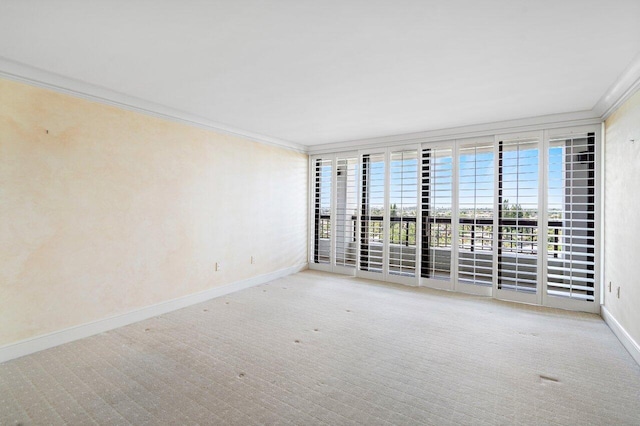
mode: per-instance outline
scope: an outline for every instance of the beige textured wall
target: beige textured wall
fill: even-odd
[[[85,323],[221,285],[304,263],[307,257],[307,155],[143,115],[6,80],[0,80],[0,345]],[[222,262],[222,270],[215,273],[214,262]],[[256,256],[256,264],[250,265],[250,255]]]
[[[605,248],[604,266],[605,270],[605,306],[636,342],[640,343],[640,90],[606,120],[605,175]],[[620,300],[616,296],[616,290],[618,286],[622,287]],[[607,286],[611,280],[613,291],[609,292]],[[633,144],[629,139],[636,139]]]

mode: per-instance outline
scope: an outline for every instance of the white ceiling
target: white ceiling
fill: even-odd
[[[2,0],[0,4],[0,57],[171,108],[198,117],[254,133],[310,146],[320,144],[568,112],[591,110],[640,51],[640,1],[600,0],[385,1],[229,0],[209,1],[141,0]]]

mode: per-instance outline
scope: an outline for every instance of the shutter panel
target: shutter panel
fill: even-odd
[[[422,253],[421,276],[426,278],[443,279],[449,280],[451,273],[452,223],[452,188],[453,172],[452,149],[423,149],[422,154],[422,236]]]
[[[362,156],[361,202],[360,259],[360,270],[378,273],[383,273],[383,264],[384,221],[386,213],[385,206],[385,153],[367,154]]]
[[[314,263],[330,264],[331,238],[331,199],[332,177],[332,160],[317,158],[314,169],[315,175],[314,202],[314,248],[313,259]]]
[[[593,302],[595,297],[595,135],[591,133],[567,138],[550,139],[548,154],[549,158],[548,177],[548,224],[547,291],[549,295],[568,297]]]
[[[537,289],[538,217],[538,178],[539,156],[538,139],[526,139],[528,140],[499,141],[499,192],[498,196],[499,216],[498,243],[498,288],[535,293]]]
[[[355,267],[356,263],[357,239],[356,229],[358,204],[357,191],[358,159],[355,155],[354,157],[337,157],[337,169],[336,184],[337,198],[336,215],[335,236],[334,234],[336,249],[335,253],[336,259],[335,264],[340,266],[351,267]]]
[[[418,176],[418,150],[403,151],[391,152],[390,163],[389,213],[390,217],[389,241],[388,245],[389,255],[389,274],[415,277],[417,260],[416,253],[416,231]]]
[[[493,232],[494,210],[494,143],[481,143],[461,147],[459,151],[459,207],[458,278],[460,282],[479,285],[491,286],[493,279]]]

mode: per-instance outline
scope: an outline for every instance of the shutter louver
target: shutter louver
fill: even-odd
[[[537,138],[528,140],[500,141],[499,148],[499,191],[498,198],[499,218],[498,241],[498,289],[505,289],[535,293],[537,288],[538,219],[539,212],[538,203],[538,183],[539,151]]]
[[[362,158],[361,204],[360,257],[360,269],[364,271],[383,273],[383,251],[385,208],[385,153],[378,154],[365,154]]]
[[[494,155],[492,142],[461,147],[459,154],[459,192],[458,276],[460,282],[479,285],[491,286],[493,281],[493,232],[494,210]]]
[[[422,154],[422,227],[422,253],[421,276],[426,278],[443,279],[449,279],[451,275],[452,229],[452,190],[453,172],[452,149],[423,149]]]
[[[389,207],[390,222],[388,250],[389,250],[389,273],[393,274],[414,277],[416,272],[416,231],[418,175],[418,155],[417,150],[391,152],[390,163],[390,184]]]
[[[332,159],[316,159],[315,162],[314,215],[315,220],[314,233],[314,263],[330,264],[331,238],[331,199],[332,177]]]
[[[337,157],[337,164],[336,189],[337,193],[336,220],[335,232],[336,256],[335,264],[339,266],[350,267],[355,267],[356,263],[357,237],[357,213],[358,206],[357,189],[358,157],[346,158]]]
[[[595,134],[550,139],[548,154],[549,158],[548,179],[548,212],[547,291],[549,295],[566,297],[593,302],[595,297]]]

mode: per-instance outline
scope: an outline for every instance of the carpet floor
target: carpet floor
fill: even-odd
[[[310,271],[306,271],[230,295],[21,358],[0,365],[0,425],[57,424],[334,424],[423,424],[526,425],[640,424],[640,369],[599,316],[498,301],[492,299],[381,283]]]

